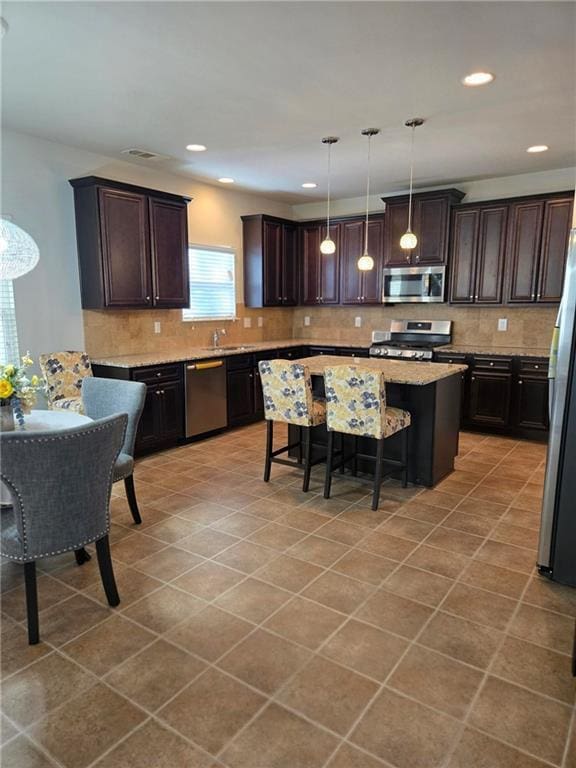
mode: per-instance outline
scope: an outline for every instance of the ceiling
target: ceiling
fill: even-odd
[[[342,139],[333,149],[333,195],[338,198],[360,196],[365,190],[366,144],[360,129],[375,126],[383,130],[373,141],[373,191],[384,193],[407,188],[410,132],[402,125],[408,117],[423,116],[427,123],[417,131],[415,184],[423,186],[566,167],[575,165],[575,4],[553,2],[62,2],[3,2],[2,13],[10,28],[3,40],[3,118],[4,126],[118,158],[126,147],[141,147],[170,157],[147,165],[213,182],[222,175],[235,178],[238,186],[293,203],[322,199],[326,190],[326,156],[320,138],[334,133]],[[485,69],[497,75],[492,85],[465,89],[459,81],[466,73]],[[525,153],[528,145],[547,143],[551,150],[538,156]],[[208,145],[206,153],[189,153],[184,147],[191,142]],[[301,190],[304,181],[317,181],[317,190]]]

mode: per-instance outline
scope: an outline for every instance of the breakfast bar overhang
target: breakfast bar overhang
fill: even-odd
[[[385,379],[387,404],[410,412],[412,420],[410,432],[408,454],[408,478],[411,483],[432,488],[454,469],[454,460],[457,454],[463,379],[468,366],[455,364],[350,358],[338,356],[321,355],[293,361],[308,367],[312,377],[315,396],[324,396],[324,383],[323,376],[325,368],[350,365],[382,371]],[[313,458],[320,458],[327,439],[327,430],[325,424],[313,427]],[[392,459],[400,459],[400,439],[397,434],[386,440],[386,456]],[[359,449],[362,454],[375,455],[374,439],[359,437]],[[373,473],[374,462],[359,460],[358,467],[361,472]],[[298,427],[289,425],[289,443],[298,442]],[[343,436],[345,456],[351,453],[353,437]]]

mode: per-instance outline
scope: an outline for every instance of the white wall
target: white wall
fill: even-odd
[[[548,171],[472,181],[445,184],[440,187],[418,187],[417,192],[449,187],[455,187],[466,194],[464,203],[534,194],[573,190],[576,185],[576,167]],[[345,216],[365,211],[366,202],[365,198],[349,198],[332,201],[331,212],[333,216]],[[293,217],[297,219],[308,219],[323,218],[326,214],[326,202],[300,204],[293,206]],[[393,195],[381,194],[370,195],[369,209],[374,212],[380,211],[384,208],[380,197]],[[408,194],[409,189],[393,194],[397,195]]]
[[[0,212],[11,216],[15,222],[34,237],[40,249],[40,262],[34,270],[14,282],[19,339],[21,352],[29,350],[35,359],[40,352],[62,349],[83,349],[84,341],[75,235],[73,196],[68,180],[78,176],[95,175],[194,197],[188,208],[190,242],[208,245],[229,245],[237,251],[238,301],[242,295],[241,247],[242,243],[241,215],[262,212],[287,217],[293,215],[290,206],[254,195],[214,187],[180,176],[165,173],[19,133],[4,132],[2,138],[2,196],[0,200]]]

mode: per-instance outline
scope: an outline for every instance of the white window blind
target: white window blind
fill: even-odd
[[[235,289],[235,253],[229,249],[195,246],[189,246],[189,271],[190,309],[183,309],[183,320],[233,319],[236,314]]]
[[[14,300],[13,285],[11,280],[0,280],[0,364],[4,365],[10,363],[18,364],[19,360],[19,355],[15,308]]]

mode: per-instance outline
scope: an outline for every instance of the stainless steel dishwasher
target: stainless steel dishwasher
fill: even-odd
[[[186,364],[185,376],[186,386],[186,437],[192,437],[223,428],[227,426],[227,383],[225,362],[221,360],[207,360],[194,363]]]

